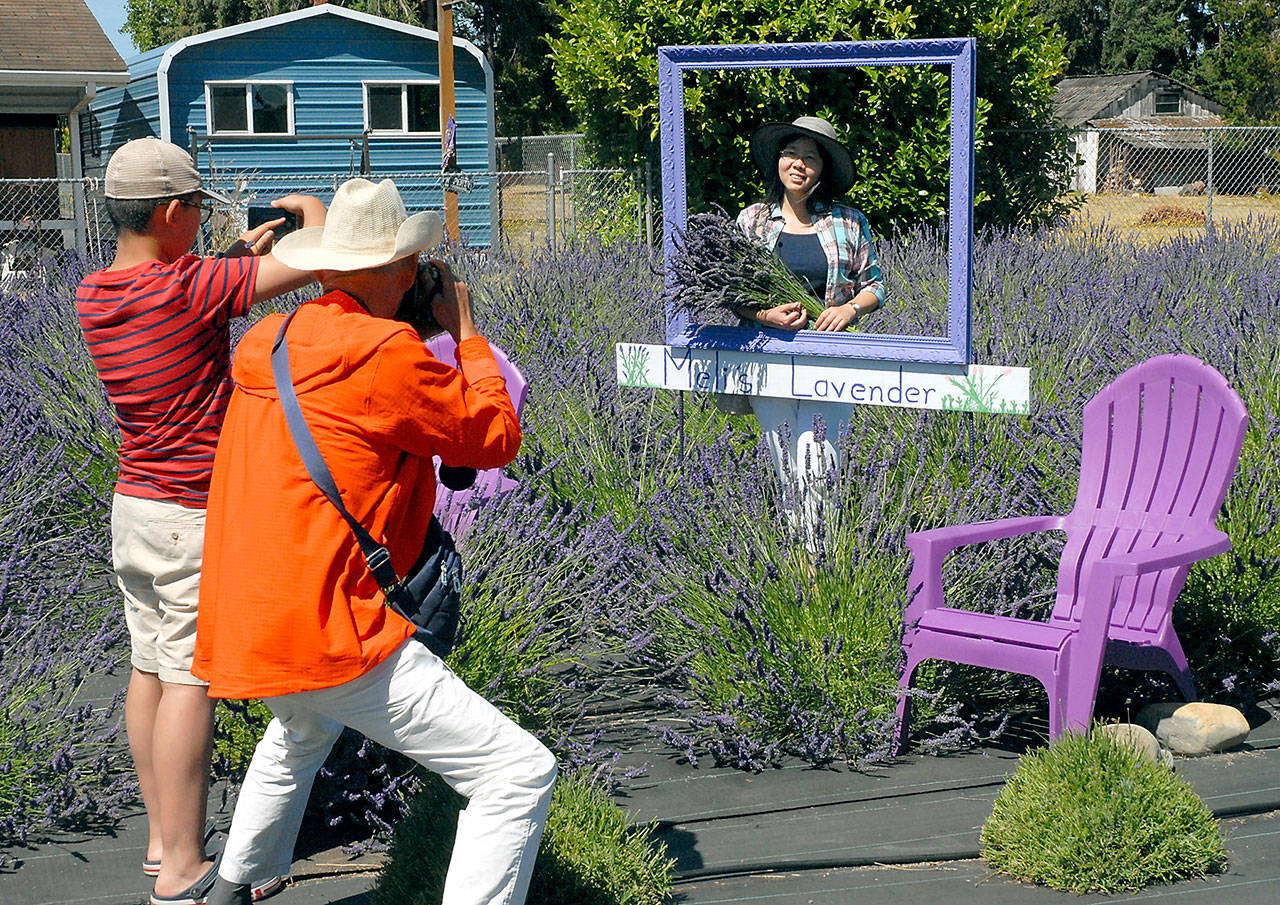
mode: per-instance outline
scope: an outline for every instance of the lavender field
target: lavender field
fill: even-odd
[[[908,565],[903,534],[935,525],[1070,509],[1079,460],[1080,411],[1086,400],[1119,372],[1148,356],[1176,350],[1198,355],[1223,372],[1245,401],[1253,420],[1220,526],[1232,536],[1233,551],[1195,568],[1179,603],[1178,628],[1205,696],[1243,706],[1280,689],[1280,464],[1280,232],[1240,225],[1213,237],[1137,245],[1103,232],[1018,233],[983,238],[975,245],[974,354],[977,362],[1029,367],[1033,378],[1033,415],[1018,417],[861,408],[840,432],[847,466],[829,478],[838,490],[817,557],[802,556],[753,419],[720,414],[707,399],[616,386],[613,343],[662,341],[662,280],[646,248],[585,245],[518,258],[465,256],[457,263],[472,285],[482,329],[516,361],[529,379],[524,445],[511,470],[521,489],[481,509],[465,543],[469,580],[465,634],[451,661],[460,674],[546,740],[569,766],[607,774],[613,751],[588,715],[629,710],[648,713],[654,741],[682,757],[760,770],[785,758],[860,763],[888,758]],[[106,516],[113,471],[111,425],[70,313],[70,289],[86,261],[3,297],[3,459],[0,469],[0,751],[0,847],[59,824],[106,819],[132,793],[114,707],[77,708],[79,682],[125,658],[127,644],[106,579]],[[1022,678],[940,665],[924,674],[919,734],[933,751],[961,748],[1043,705],[1043,692]],[[948,587],[955,603],[1010,613],[1037,614],[1050,604],[1056,541],[1050,536],[967,549],[949,562]],[[399,813],[405,765],[355,743],[337,752],[317,803],[324,822],[377,829]],[[884,311],[885,320],[927,324],[942,251],[928,234],[917,234],[882,255],[899,290]],[[1104,676],[1103,713],[1172,693],[1161,679],[1125,674]],[[223,718],[222,761],[232,771],[251,747],[255,715]],[[894,311],[894,298],[909,299],[913,311]],[[30,751],[60,751],[52,763]]]

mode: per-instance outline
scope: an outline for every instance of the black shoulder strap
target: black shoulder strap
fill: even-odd
[[[399,582],[386,547],[378,543],[360,523],[346,509],[335,482],[302,414],[295,392],[289,368],[286,331],[297,310],[286,317],[272,347],[271,362],[273,376],[283,407],[290,434],[310,477],[348,523],[360,546],[372,573],[383,591],[387,592]]]

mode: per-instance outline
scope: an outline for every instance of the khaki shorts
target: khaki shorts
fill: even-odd
[[[131,640],[131,664],[139,671],[156,674],[162,682],[190,685],[208,684],[190,674],[195,644],[198,602],[206,510],[189,508],[170,502],[144,499],[115,494],[112,507],[112,557],[118,585],[124,596],[126,621]]]

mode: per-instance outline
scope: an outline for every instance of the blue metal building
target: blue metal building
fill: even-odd
[[[102,173],[111,151],[133,138],[153,135],[189,148],[210,183],[222,187],[238,177],[247,180],[263,198],[302,189],[328,198],[333,188],[305,178],[359,172],[365,158],[372,178],[394,174],[411,210],[442,207],[440,184],[442,130],[439,115],[438,33],[326,3],[240,25],[214,30],[153,49],[129,61],[130,83],[100,90],[81,123],[86,175]],[[457,163],[463,171],[486,173],[496,170],[492,69],[472,43],[454,38],[454,63]],[[464,242],[487,246],[495,234],[489,179],[479,178],[471,191],[458,196]],[[407,186],[403,174],[416,174],[419,184]]]

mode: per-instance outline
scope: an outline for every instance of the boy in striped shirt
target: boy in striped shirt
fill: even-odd
[[[201,905],[214,870],[203,849],[214,705],[203,682],[191,675],[207,496],[217,439],[231,391],[229,322],[258,303],[313,282],[314,275],[287,268],[268,253],[279,219],[244,234],[236,245],[239,256],[202,257],[190,254],[202,223],[207,221],[213,200],[230,205],[230,200],[206,188],[189,155],[179,147],[152,137],[129,142],[111,155],[106,174],[106,207],[119,237],[112,265],[86,276],[77,290],[77,311],[88,348],[113,406],[122,437],[112,512],[112,558],[130,632],[132,670],[126,702],[126,726],[150,829],[144,872],[157,878],[151,900],[156,905]],[[301,215],[304,227],[324,225],[325,205],[312,196],[288,195],[274,206]],[[282,887],[279,877],[256,885],[259,898]]]

